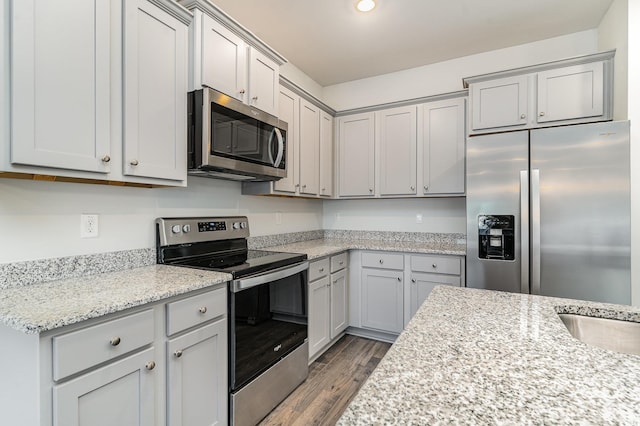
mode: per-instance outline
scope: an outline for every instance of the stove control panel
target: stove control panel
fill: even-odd
[[[158,245],[165,246],[179,244],[185,244],[206,241],[214,241],[241,238],[247,238],[249,235],[249,227],[247,217],[237,216],[231,217],[219,217],[171,218],[160,218],[156,219],[156,230],[158,237]]]

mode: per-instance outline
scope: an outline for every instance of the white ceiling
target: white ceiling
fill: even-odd
[[[589,29],[596,28],[613,0],[377,0],[378,6],[367,15],[356,11],[352,0],[211,0],[218,6],[273,48],[322,86],[326,86],[429,64],[467,55],[498,49]]]

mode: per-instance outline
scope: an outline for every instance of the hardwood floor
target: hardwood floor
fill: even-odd
[[[277,407],[261,422],[258,426],[286,426],[334,425],[356,393],[390,347],[390,344],[348,335],[346,335],[313,363],[309,367],[309,377],[284,401]]]

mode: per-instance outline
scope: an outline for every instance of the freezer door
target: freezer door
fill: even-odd
[[[629,122],[610,122],[534,130],[531,135],[532,203],[532,253],[532,290],[534,294],[625,304],[630,304],[630,197]],[[535,199],[539,192],[539,202]]]
[[[467,175],[466,179],[467,227],[467,287],[471,287],[516,292],[529,292],[527,262],[522,263],[523,239],[527,241],[528,226],[527,222],[528,200],[528,151],[529,135],[528,131],[469,137],[467,141]],[[521,206],[524,206],[525,215],[521,215]],[[525,246],[525,256],[528,261],[527,250]],[[521,185],[525,186],[521,193]]]

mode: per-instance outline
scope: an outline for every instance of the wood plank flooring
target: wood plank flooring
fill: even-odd
[[[389,343],[375,341],[354,336],[347,335],[342,338],[331,348],[309,366],[309,377],[284,401],[277,407],[261,422],[258,426],[289,426],[334,425],[356,393],[390,347]]]

